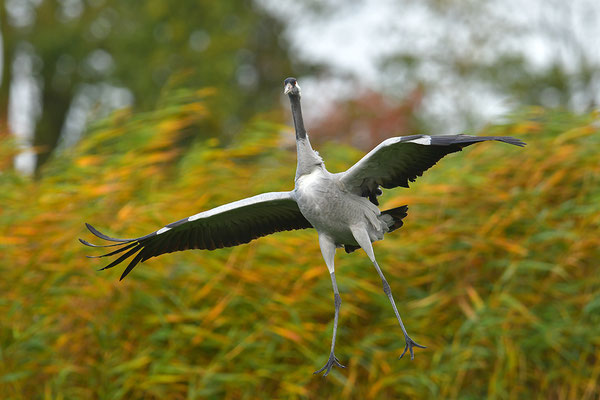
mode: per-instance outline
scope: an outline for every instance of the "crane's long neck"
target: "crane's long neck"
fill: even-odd
[[[303,120],[300,98],[300,95],[290,95],[289,98],[290,98],[291,108],[296,135],[296,140],[308,138],[305,130]]]
[[[311,173],[315,167],[322,165],[323,162],[321,158],[312,148],[306,131],[304,127],[300,100],[300,96],[297,94],[289,94],[291,109],[295,128],[297,149],[297,164],[296,179],[305,174]]]

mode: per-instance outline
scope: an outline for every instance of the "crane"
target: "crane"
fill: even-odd
[[[440,135],[414,135],[389,138],[381,143],[345,172],[332,174],[326,169],[322,158],[312,147],[304,125],[301,107],[301,90],[296,78],[286,78],[284,82],[284,93],[289,97],[296,137],[297,163],[295,187],[292,191],[264,193],[217,207],[174,222],[144,236],[128,239],[121,239],[109,237],[86,223],[91,233],[111,244],[96,245],[79,238],[84,245],[92,247],[117,247],[112,251],[96,257],[119,256],[102,269],[109,269],[132,257],[120,278],[125,278],[137,264],[162,254],[191,249],[214,249],[239,245],[275,232],[311,228],[317,231],[320,248],[331,279],[334,296],[334,321],[330,351],[326,364],[313,373],[327,375],[333,367],[345,368],[334,354],[341,299],[335,277],[334,258],[336,248],[343,248],[349,253],[360,248],[364,250],[381,279],[384,293],[388,297],[405,339],[405,347],[399,359],[408,351],[414,360],[414,347],[425,348],[409,336],[401,318],[388,283],[375,257],[372,244],[402,226],[407,213],[407,205],[381,211],[378,207],[382,188],[408,187],[419,176],[446,155],[458,151],[469,145],[486,141],[498,141],[518,146],[525,146],[523,142],[516,138],[504,136]]]

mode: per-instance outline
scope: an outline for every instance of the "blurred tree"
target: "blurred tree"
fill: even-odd
[[[417,87],[422,86],[423,97],[420,107],[415,109],[424,130],[444,132],[472,129],[522,104],[564,108],[584,113],[600,104],[600,54],[597,50],[597,39],[600,35],[600,3],[595,0],[534,0],[526,2],[515,0],[495,0],[485,1],[457,0],[393,1],[363,0],[352,2],[337,0],[260,0],[261,4],[284,22],[290,22],[289,14],[296,16],[286,27],[286,33],[301,59],[317,60],[328,66],[329,73],[322,76],[321,80],[338,78],[347,87],[349,82],[356,81],[356,87],[369,87],[401,102]],[[361,91],[346,91],[349,97]]]
[[[219,111],[207,123],[204,135],[231,134],[249,116],[269,108],[278,99],[277,92],[282,77],[289,73],[289,63],[280,38],[281,25],[248,0],[240,2],[179,1],[176,6],[165,0],[150,0],[143,2],[126,2],[114,0],[6,0],[0,12],[0,23],[4,47],[2,88],[0,92],[0,121],[6,124],[10,97],[10,85],[14,72],[14,61],[20,53],[28,56],[32,64],[32,74],[40,89],[40,114],[36,126],[33,144],[38,147],[38,166],[44,163],[57,145],[70,109],[82,106],[75,99],[85,98],[88,110],[96,108],[99,112],[133,103],[138,108],[147,109],[155,105],[158,95],[168,82],[171,88],[180,86],[199,87],[211,86],[218,89],[213,99]]]
[[[312,142],[319,143],[332,140],[348,143],[365,151],[369,151],[391,135],[405,135],[419,133],[420,125],[415,117],[423,96],[423,88],[419,85],[400,102],[373,90],[366,91],[356,98],[335,102],[314,126],[314,131],[319,133]]]
[[[8,132],[7,126],[8,118],[8,106],[9,92],[10,84],[9,86],[10,66],[10,56],[12,53],[12,49],[8,47],[12,43],[6,39],[7,35],[6,12],[5,7],[0,7],[0,39],[2,40],[1,45],[2,53],[0,67],[0,136]]]

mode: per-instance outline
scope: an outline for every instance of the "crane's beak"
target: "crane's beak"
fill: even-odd
[[[284,94],[286,94],[290,93],[300,95],[301,92],[300,87],[297,82],[293,82],[295,83],[286,83],[284,89]]]
[[[284,94],[288,94],[293,88],[293,85],[291,83],[287,83],[284,88]]]

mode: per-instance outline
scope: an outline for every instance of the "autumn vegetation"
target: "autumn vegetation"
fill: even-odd
[[[94,124],[79,145],[54,154],[34,179],[13,172],[10,159],[18,150],[9,136],[0,136],[0,399],[243,399],[266,398],[314,399],[331,398],[511,398],[594,399],[600,394],[600,275],[598,271],[600,240],[600,134],[597,114],[581,115],[531,108],[506,118],[506,123],[486,127],[477,134],[517,136],[529,144],[523,149],[491,142],[449,156],[407,189],[388,190],[382,198],[384,207],[410,205],[404,227],[376,245],[377,257],[390,283],[411,336],[428,349],[417,349],[414,361],[397,359],[404,346],[403,337],[374,270],[363,252],[337,254],[338,282],[342,298],[337,354],[347,370],[334,369],[326,379],[311,374],[326,361],[332,325],[333,305],[330,283],[313,230],[279,233],[235,248],[212,251],[190,251],[162,256],[140,265],[122,282],[118,281],[122,268],[98,272],[108,261],[84,256],[101,254],[81,245],[76,238],[93,239],[83,225],[88,221],[110,235],[133,238],[210,207],[262,192],[292,189],[295,166],[295,148],[288,146],[291,128],[264,114],[248,121],[239,137],[225,145],[215,139],[189,141],[189,130],[216,113],[210,104],[211,90],[178,90],[164,94],[159,107],[147,112],[120,111]],[[331,171],[342,171],[361,157],[361,152],[335,143],[319,148]]]

